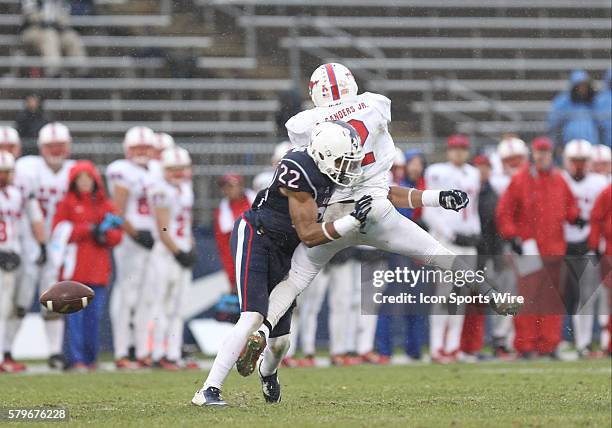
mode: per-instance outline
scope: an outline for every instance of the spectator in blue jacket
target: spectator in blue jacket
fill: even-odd
[[[602,138],[600,142],[612,148],[612,68],[607,70],[603,82],[604,85],[598,94],[595,96],[594,107],[597,122],[601,131]]]
[[[596,121],[593,107],[595,92],[588,74],[583,70],[575,70],[570,75],[570,89],[557,95],[553,101],[548,117],[549,132],[551,139],[556,143],[557,149],[562,146],[567,142],[574,139],[584,139],[594,144],[599,144],[599,132]]]

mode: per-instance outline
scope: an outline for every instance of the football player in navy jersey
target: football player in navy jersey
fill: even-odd
[[[240,303],[241,316],[224,343],[216,358],[202,389],[197,391],[192,400],[195,405],[227,405],[220,397],[222,385],[253,330],[261,325],[268,310],[269,292],[288,274],[294,249],[302,242],[309,247],[320,245],[334,240],[365,225],[372,200],[367,194],[355,202],[353,211],[333,222],[321,223],[322,213],[336,186],[350,187],[361,175],[361,164],[364,157],[359,136],[353,127],[340,120],[320,123],[313,129],[310,144],[306,148],[290,150],[280,161],[270,186],[259,193],[251,209],[242,215],[235,223],[231,241],[236,270],[236,280]],[[271,333],[266,352],[270,353],[265,360],[276,366],[289,346],[289,334],[292,310],[288,310]],[[272,402],[280,402],[280,384],[275,374],[261,378],[266,400]]]

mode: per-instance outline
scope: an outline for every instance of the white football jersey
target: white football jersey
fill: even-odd
[[[565,169],[562,173],[572,192],[577,202],[580,212],[580,217],[587,221],[590,219],[590,214],[596,199],[607,186],[609,182],[602,174],[588,173],[581,181],[576,181]],[[567,242],[576,243],[586,241],[590,232],[590,227],[588,223],[581,229],[577,226],[565,223],[564,227],[565,237]]]
[[[168,208],[170,212],[169,234],[179,248],[183,251],[190,251],[193,245],[192,230],[194,197],[192,183],[184,183],[179,187],[172,185],[164,180],[155,183],[149,194],[151,208]],[[156,227],[153,233],[157,241],[159,238]]]
[[[20,253],[21,247],[20,241],[21,225],[21,220],[24,215],[24,199],[19,189],[15,185],[10,185],[0,191],[0,250]]]
[[[480,221],[478,211],[478,204],[480,188],[480,174],[477,168],[467,164],[458,167],[449,162],[430,165],[425,171],[425,184],[428,189],[439,190],[456,189],[465,191],[468,195],[470,201],[467,207],[458,212],[432,207],[425,207],[423,211],[424,220],[428,223],[434,236],[453,241],[455,234],[475,235],[480,234]]]
[[[113,162],[106,168],[106,176],[111,195],[115,186],[120,186],[129,190],[129,195],[126,207],[125,217],[135,229],[152,231],[154,227],[150,209],[149,207],[148,192],[154,181],[148,170],[126,159],[121,159]]]
[[[155,159],[151,159],[148,164],[147,168],[148,168],[149,173],[154,180],[162,180],[163,178],[163,169],[159,160]]]
[[[382,95],[366,92],[349,101],[330,107],[316,107],[297,114],[287,121],[286,126],[290,140],[294,146],[301,147],[307,146],[310,142],[311,131],[316,124],[326,121],[342,120],[353,126],[360,135],[365,157],[362,163],[363,175],[354,186],[349,188],[337,186],[330,203],[346,200],[357,199],[366,194],[380,198],[387,197],[389,189],[389,172],[396,154],[394,142],[388,130],[388,125],[391,120],[391,101]]]
[[[55,172],[50,168],[41,156],[26,156],[16,160],[15,173],[15,184],[21,191],[25,198],[34,197],[38,202],[44,218],[46,236],[50,236],[52,223],[57,203],[64,197],[68,189],[69,172],[75,162],[74,160],[66,160],[59,171]],[[30,227],[29,223],[26,228]]]

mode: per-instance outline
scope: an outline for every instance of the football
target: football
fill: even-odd
[[[64,314],[73,313],[83,309],[92,301],[95,295],[94,291],[89,287],[81,283],[74,281],[63,281],[53,285],[41,295],[40,300],[41,305],[49,311]]]

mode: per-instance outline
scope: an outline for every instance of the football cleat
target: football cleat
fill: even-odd
[[[66,362],[62,354],[54,354],[49,357],[48,361],[48,365],[51,369],[60,370],[64,370],[67,366]]]
[[[267,403],[281,403],[281,385],[278,379],[278,373],[276,370],[272,375],[266,376],[261,375],[261,365],[260,363],[258,370],[259,377],[262,385],[262,390],[264,398]]]
[[[18,362],[9,357],[10,358],[5,358],[3,362],[0,365],[0,369],[10,373],[17,373],[25,371],[28,368],[23,364]]]
[[[158,361],[153,362],[153,368],[164,369],[162,370],[173,371],[177,371],[179,370],[179,366],[173,361],[165,359],[167,358],[163,358]]]
[[[198,406],[215,406],[224,407],[228,405],[221,397],[221,390],[217,388],[213,387],[209,387],[205,389],[203,388],[197,391],[191,401],[192,404]]]
[[[245,377],[253,373],[256,367],[257,362],[266,347],[266,340],[264,334],[259,331],[251,334],[248,339],[236,362],[236,368],[239,374]]]

